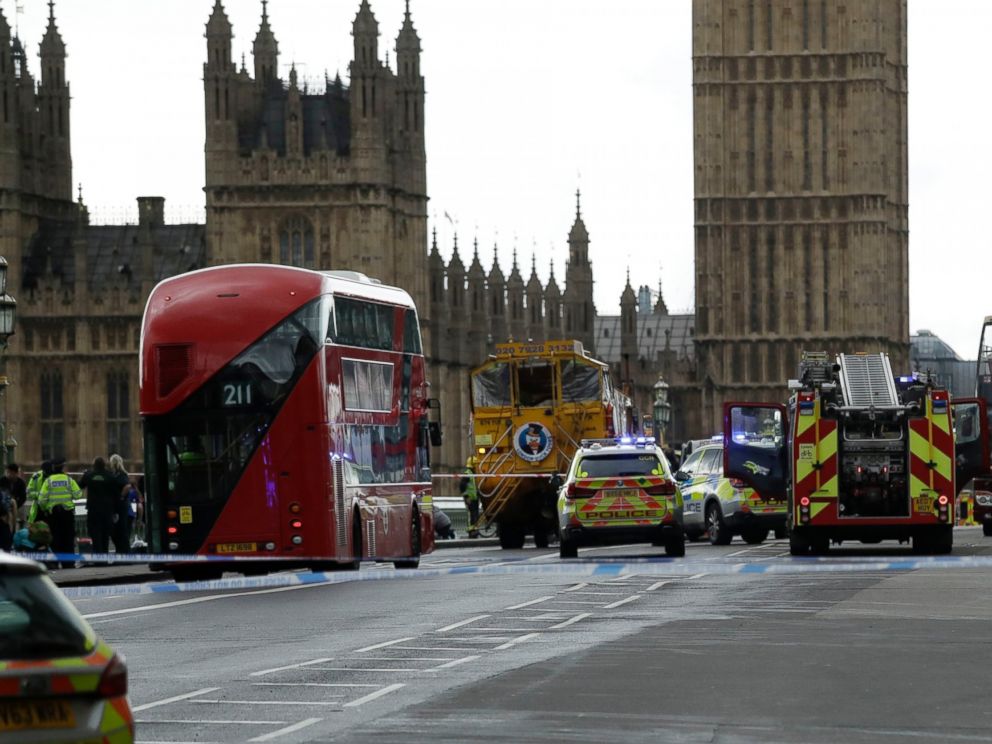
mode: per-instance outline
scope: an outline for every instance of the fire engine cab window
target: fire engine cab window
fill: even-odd
[[[662,465],[655,454],[616,454],[614,455],[605,455],[587,456],[582,459],[577,469],[577,475],[582,478],[611,477],[625,477],[655,475],[663,473]]]
[[[562,402],[594,402],[601,400],[600,372],[597,367],[574,360],[569,360],[561,364]]]
[[[545,362],[521,362],[518,367],[517,377],[518,383],[518,399],[517,404],[523,407],[550,407],[553,403],[553,366]]]
[[[511,405],[510,375],[510,366],[505,363],[498,363],[485,368],[474,375],[472,379],[473,402],[475,407],[505,407]]]
[[[783,427],[781,411],[774,408],[733,408],[731,426],[733,441],[738,445],[773,448],[781,445],[783,436]]]
[[[980,437],[979,416],[979,405],[972,403],[959,404],[954,407],[954,422],[956,443],[960,445],[976,441]]]

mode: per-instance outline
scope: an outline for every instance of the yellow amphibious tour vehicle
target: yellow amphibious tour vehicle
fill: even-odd
[[[495,355],[471,372],[473,413],[472,442],[482,508],[478,529],[496,526],[503,549],[522,548],[527,533],[533,533],[536,546],[547,547],[550,535],[557,531],[556,500],[560,482],[582,440],[631,434],[633,411],[628,397],[612,386],[608,365],[588,356],[579,340],[497,344]]]

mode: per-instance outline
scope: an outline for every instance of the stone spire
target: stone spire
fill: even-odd
[[[253,43],[253,51],[255,74],[255,80],[260,83],[265,84],[278,77],[278,43],[270,26],[267,11],[267,0],[262,0],[262,13],[260,26]]]

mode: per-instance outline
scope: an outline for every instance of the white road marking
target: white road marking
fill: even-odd
[[[323,683],[305,682],[301,683],[285,682],[272,683],[264,682],[251,683],[252,686],[301,687],[338,688],[350,688],[354,687],[371,688],[377,688],[381,686],[377,684],[359,683]]]
[[[344,660],[348,660],[361,659],[365,661],[386,662],[396,661],[399,662],[408,662],[413,661],[417,662],[440,661],[450,661],[453,657],[430,657],[418,656],[414,658],[380,657],[343,657]]]
[[[758,550],[762,548],[762,546],[754,546],[734,552],[729,554],[725,554],[719,557],[725,558],[730,557],[734,557]]]
[[[334,585],[323,583],[314,583],[238,592],[234,592],[216,595],[210,595],[182,600],[140,606],[129,608],[86,614],[82,616],[87,619],[105,617],[130,613],[152,611],[172,608],[178,606],[238,597],[273,593],[318,587],[326,587]]]
[[[532,638],[538,637],[541,633],[529,633],[511,640],[496,647],[494,650],[505,650],[524,642]]]
[[[610,604],[604,605],[604,609],[611,609],[619,607],[623,605],[640,599],[643,595],[637,594],[618,601]]]
[[[423,671],[422,669],[410,668],[364,668],[342,667],[315,667],[314,671],[331,671],[385,673],[398,672],[409,673]]]
[[[542,597],[529,601],[504,608],[508,611],[520,609],[526,607],[545,602],[553,598],[552,594]]]
[[[271,701],[249,700],[232,700],[210,699],[199,699],[191,702],[199,704],[212,704],[259,705],[296,706],[340,706],[340,703],[328,701],[314,701],[310,702],[298,701]]]
[[[585,587],[588,586],[588,583],[584,582],[572,586],[562,590],[566,592],[576,591]]]
[[[429,651],[467,652],[477,650],[471,648],[449,647],[427,647],[405,646],[396,646],[395,649],[402,650]]]
[[[405,686],[403,683],[396,683],[383,688],[356,700],[346,703],[344,707],[357,707],[395,691]]]
[[[215,724],[222,724],[227,725],[234,724],[257,725],[285,725],[287,721],[253,720],[204,720],[200,719],[196,720],[192,719],[136,719],[134,723],[143,725],[160,724],[168,724],[172,725],[179,724],[204,725]]]
[[[602,601],[596,601],[568,600],[560,600],[556,599],[553,603],[559,604],[582,605],[600,606]]]
[[[424,671],[431,671],[450,668],[479,659],[480,655],[472,655],[462,658],[453,660],[435,667],[433,667]]]
[[[321,658],[295,664],[253,672],[248,675],[251,677],[255,677],[267,675],[272,673],[309,666],[322,663],[333,660],[332,658]]]
[[[565,621],[549,627],[551,629],[561,629],[571,625],[591,616],[593,613],[581,613]]]
[[[408,641],[413,640],[415,637],[405,637],[402,638],[357,649],[354,653],[363,653],[369,651],[394,645]]]
[[[704,572],[687,577],[686,581],[687,580],[693,580],[702,578],[708,575],[708,574]]]
[[[651,592],[649,591],[654,591],[670,583],[671,583],[670,580],[660,581],[656,582],[647,588],[646,591]]]
[[[315,724],[324,719],[318,718],[309,718],[281,729],[264,734],[248,740],[250,742],[258,742],[269,741],[287,734],[297,731]]]
[[[206,688],[160,700],[132,707],[132,712],[138,712],[152,708],[161,706],[195,697],[201,695],[216,691],[220,687]]]
[[[435,631],[437,633],[444,633],[471,623],[490,617],[491,616],[487,614],[477,616],[446,626]]]

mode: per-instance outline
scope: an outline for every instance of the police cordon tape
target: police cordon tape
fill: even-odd
[[[579,560],[542,564],[521,561],[512,565],[470,566],[408,570],[386,569],[362,572],[303,572],[180,583],[162,582],[128,585],[89,587],[66,587],[61,590],[69,599],[182,592],[247,589],[345,583],[364,581],[427,579],[450,576],[489,575],[567,575],[572,577],[615,578],[626,576],[672,576],[744,574],[800,574],[823,573],[890,572],[971,568],[992,568],[992,556],[962,556],[958,557],[925,557],[914,559],[868,558],[854,558],[849,561],[836,561],[829,558],[791,558],[779,563],[721,563],[664,558],[625,559],[616,562]]]
[[[117,553],[83,553],[19,552],[19,556],[42,562],[71,562],[123,564],[134,563],[175,563],[198,562],[257,562],[262,561],[283,562],[317,560],[334,560],[334,557],[290,556],[269,556],[179,554]]]

